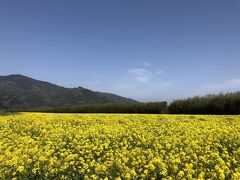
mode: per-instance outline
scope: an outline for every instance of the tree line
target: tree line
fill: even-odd
[[[66,107],[56,108],[51,112],[59,112],[78,113],[134,113],[153,114],[158,114],[167,113],[168,111],[167,102],[155,102],[153,103],[119,103],[97,104],[90,104],[84,105],[74,106]]]
[[[236,114],[240,114],[240,92],[235,92],[237,93],[227,93],[225,94],[221,93],[217,95],[209,95],[201,97],[198,96],[181,100],[176,100],[171,103],[168,107],[168,112],[171,114],[217,114],[222,115],[226,114],[232,115]]]
[[[165,101],[161,102],[143,103],[124,103],[118,104],[114,103],[110,104],[91,104],[75,106],[55,108],[54,110],[51,110],[51,112],[56,112],[79,113],[133,113],[156,114],[212,114],[221,115],[228,114],[232,115],[236,114],[240,114],[240,91],[235,93],[227,93],[225,94],[221,93],[217,95],[213,95],[199,96],[194,97],[185,99],[175,100],[169,104]]]

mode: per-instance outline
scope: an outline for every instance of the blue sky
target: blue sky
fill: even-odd
[[[82,86],[93,90],[110,92],[142,101],[172,100],[173,99],[205,94],[240,90],[240,0],[227,0],[203,0],[199,1],[187,0],[123,0],[119,1],[101,0],[81,1],[53,0],[49,1],[15,0],[2,0],[0,4],[0,75],[21,74],[67,87]]]

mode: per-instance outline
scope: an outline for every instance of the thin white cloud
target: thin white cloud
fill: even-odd
[[[164,77],[164,71],[157,68],[156,69],[148,67],[146,67],[142,66],[126,70],[117,78],[113,79],[104,78],[94,74],[92,81],[85,82],[83,87],[86,87],[92,90],[99,91],[109,92],[123,96],[135,99],[139,101],[160,101],[165,100],[169,101],[168,96],[169,93],[173,93],[173,87],[176,82],[167,80]]]
[[[138,68],[134,69],[130,69],[129,72],[132,77],[131,78],[135,79],[137,82],[142,83],[148,83],[152,78],[152,72],[144,68]]]
[[[149,62],[144,62],[142,63],[143,67],[147,67],[151,65],[150,64]]]
[[[100,78],[101,76],[97,74],[93,75],[93,78]]]
[[[162,70],[153,70],[149,68],[134,68],[129,70],[128,70],[125,75],[118,82],[117,80],[114,86],[113,84],[111,91],[117,94],[135,99],[141,101],[155,101],[168,100],[166,97],[166,93],[167,95],[171,89],[172,91],[172,86],[174,86],[175,82],[173,81],[166,80],[163,78],[159,76],[165,72]]]
[[[164,71],[159,69],[159,70],[156,71],[156,75],[158,76],[164,73]]]
[[[112,90],[114,93],[118,94],[135,99],[141,101],[156,101],[167,100],[167,96],[164,96],[169,93],[169,89],[170,91],[174,85],[175,82],[171,81],[156,80],[146,83],[138,83],[134,81],[128,80],[123,80],[117,83],[116,83]]]

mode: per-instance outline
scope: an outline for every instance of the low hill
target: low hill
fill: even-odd
[[[37,80],[18,74],[16,75],[0,76],[0,110],[31,111],[38,111],[53,109],[57,107],[62,107],[86,104],[111,103],[136,103],[136,101],[134,100],[109,93],[97,92],[82,87],[74,88],[67,88],[63,87],[47,82]]]

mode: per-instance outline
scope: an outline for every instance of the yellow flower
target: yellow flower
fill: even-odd
[[[0,116],[0,179],[6,179],[9,177],[23,178],[31,174],[36,174],[47,179],[73,179],[77,177],[88,179],[103,179],[118,177],[115,179],[154,179],[157,175],[164,179],[188,179],[197,178],[202,180],[206,178],[213,179],[223,179],[228,178],[236,180],[240,180],[240,152],[238,140],[240,136],[240,116],[214,116],[164,115],[130,114],[76,114],[20,113],[16,115]]]
[[[127,173],[125,176],[126,179],[131,179],[131,177],[130,173]]]
[[[178,171],[180,172],[176,175],[179,177],[184,177],[185,174],[184,171]]]
[[[19,172],[23,172],[25,168],[23,167],[25,166],[19,166],[17,170]]]

